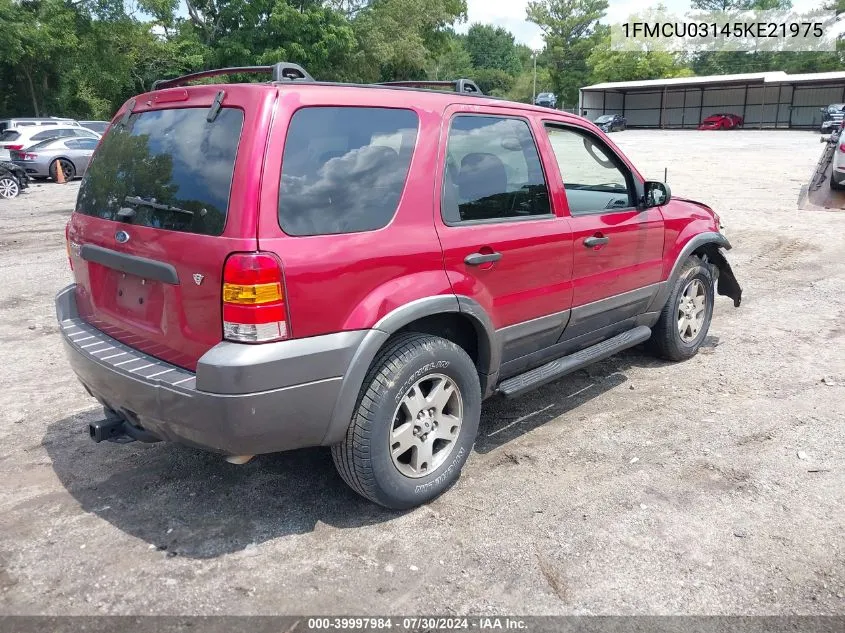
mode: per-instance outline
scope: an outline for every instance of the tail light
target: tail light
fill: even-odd
[[[281,262],[271,253],[257,252],[259,253],[234,253],[226,260],[223,278],[223,333],[226,340],[239,342],[258,343],[280,340],[288,338],[287,313],[283,291],[284,286]]]
[[[6,145],[6,149],[11,150],[19,150],[23,149],[24,146],[21,144],[17,144],[19,145]]]
[[[845,152],[845,143],[843,143],[839,145],[839,151],[841,152]]]
[[[25,160],[34,160],[38,158],[38,154],[32,153],[23,153],[22,155],[22,159]]]
[[[73,269],[73,262],[71,250],[71,244],[70,240],[69,233],[70,222],[68,222],[65,227],[66,245],[67,255],[71,271]]]

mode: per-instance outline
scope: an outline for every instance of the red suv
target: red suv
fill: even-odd
[[[716,214],[704,204],[671,197],[666,184],[646,181],[607,137],[585,118],[543,108],[484,97],[469,80],[440,84],[345,85],[317,82],[298,66],[283,63],[276,66],[217,70],[163,82],[124,105],[94,155],[67,228],[68,251],[76,282],[58,293],[57,311],[71,365],[88,392],[105,406],[105,419],[89,427],[93,440],[172,441],[216,451],[242,463],[252,455],[313,446],[329,446],[342,478],[359,493],[389,508],[408,508],[433,499],[457,479],[475,441],[482,399],[498,394],[511,398],[641,342],[672,361],[692,358],[708,332],[716,289],[739,305],[742,293],[723,254],[730,247]],[[233,72],[270,71],[270,83],[185,86],[190,80]]]

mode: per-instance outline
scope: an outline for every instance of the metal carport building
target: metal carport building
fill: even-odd
[[[621,114],[626,117],[629,126],[647,128],[695,128],[707,116],[718,113],[731,113],[743,116],[746,128],[783,128],[810,129],[819,127],[821,122],[820,108],[832,103],[845,103],[845,72],[834,72],[788,75],[781,71],[772,72],[603,83],[581,88],[579,99],[579,112],[592,120],[602,114]]]

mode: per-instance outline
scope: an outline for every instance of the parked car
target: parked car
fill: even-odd
[[[699,126],[698,130],[712,130],[733,129],[742,126],[744,122],[742,117],[734,114],[722,113],[711,115],[705,118]]]
[[[8,162],[0,161],[0,198],[13,198],[19,195],[22,191],[28,187],[29,179],[25,172],[20,167]]]
[[[100,135],[90,130],[77,126],[51,126],[46,128],[38,126],[26,126],[18,128],[9,128],[0,133],[0,160],[9,160],[11,151],[25,149],[43,140],[54,138],[92,138],[99,139]]]
[[[101,135],[105,133],[109,125],[110,121],[79,121],[80,125],[85,128],[93,131]]]
[[[28,126],[54,126],[58,125],[65,126],[79,126],[78,122],[72,119],[52,117],[33,117],[29,118],[18,118],[0,119],[0,132],[10,128],[14,128]]]
[[[82,176],[87,168],[94,150],[99,142],[97,138],[56,138],[46,140],[29,147],[25,150],[17,150],[11,151],[12,162],[25,170],[28,175],[35,178],[51,178],[56,181],[57,171],[57,164],[61,164],[62,172],[65,178],[69,180]]]
[[[56,297],[57,314],[70,364],[88,392],[104,406],[105,417],[88,428],[93,440],[173,441],[218,452],[241,464],[254,455],[311,446],[329,446],[340,475],[358,493],[389,508],[410,508],[434,499],[456,481],[476,439],[482,400],[495,394],[512,398],[636,344],[647,343],[658,356],[678,362],[695,356],[708,333],[717,292],[740,304],[741,290],[722,250],[731,248],[716,213],[705,204],[671,196],[668,185],[644,179],[630,161],[581,116],[466,93],[466,79],[452,83],[457,93],[419,89],[443,83],[418,82],[382,87],[320,83],[298,66],[284,63],[261,69],[274,75],[269,83],[182,86],[189,81],[230,73],[227,68],[157,83],[158,90],[127,101],[94,154],[67,227],[68,252],[75,281]]]
[[[830,133],[839,130],[845,116],[845,104],[840,103],[831,104],[826,107],[820,108],[822,115],[822,122],[820,128],[820,134]]]
[[[626,119],[622,115],[616,114],[607,114],[598,117],[594,122],[602,131],[609,133],[618,130],[624,131],[626,128]]]
[[[544,92],[538,94],[535,100],[535,105],[554,109],[556,106],[556,94],[548,92]]]

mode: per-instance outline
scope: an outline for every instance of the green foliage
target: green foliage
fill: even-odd
[[[544,33],[549,64],[549,70],[558,98],[570,103],[577,102],[579,89],[590,82],[590,72],[587,62],[590,53],[603,40],[605,27],[599,26],[599,20],[603,17],[608,5],[606,0],[534,0],[528,4],[527,15],[529,20],[538,25]]]
[[[138,0],[125,5],[123,0],[0,0],[0,115],[47,115],[108,119],[129,96],[150,90],[153,80],[215,67],[274,63],[283,60],[301,64],[318,79],[367,82],[407,79],[474,78],[485,92],[520,101],[530,102],[535,92],[556,92],[559,105],[575,106],[580,87],[598,82],[762,71],[811,72],[841,69],[845,60],[843,48],[834,53],[757,53],[715,52],[686,57],[659,51],[626,53],[610,50],[608,28],[599,22],[607,10],[607,0],[532,0],[526,16],[543,30],[546,48],[537,55],[501,27],[473,23],[463,36],[453,29],[466,18],[466,0],[163,0]],[[700,9],[787,8],[791,0],[694,0]],[[845,0],[827,0],[828,8],[845,11]],[[645,13],[661,9],[657,3]]]
[[[522,67],[513,35],[503,28],[480,24],[473,24],[468,30],[464,44],[474,66],[479,69],[497,70],[512,75],[518,73]]]

